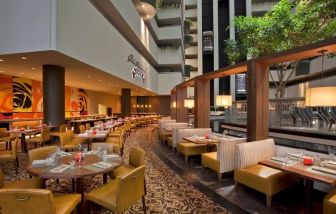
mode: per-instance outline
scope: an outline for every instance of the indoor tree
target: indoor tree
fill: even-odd
[[[244,59],[248,55],[252,57],[262,56],[289,49],[313,43],[322,40],[336,36],[336,0],[280,0],[278,4],[271,10],[262,17],[245,17],[241,16],[234,19],[234,25],[237,30],[237,41],[227,40],[225,49],[230,65]],[[276,86],[276,98],[283,98],[286,84],[295,72],[298,65],[298,61],[292,61],[274,65],[275,73],[270,72],[270,76]],[[277,74],[277,80],[273,77]]]

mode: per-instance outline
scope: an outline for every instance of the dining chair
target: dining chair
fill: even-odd
[[[86,129],[84,125],[80,125],[79,128],[79,130],[80,134],[84,133]]]
[[[43,184],[42,186],[43,182],[42,179],[38,178],[25,179],[21,179],[16,181],[8,182],[4,182],[4,177],[3,172],[0,167],[0,188],[42,188]]]
[[[29,163],[31,163],[35,160],[45,159],[46,158],[50,155],[56,152],[57,150],[57,146],[46,146],[48,147],[43,147],[35,149],[30,150],[28,151]]]
[[[11,150],[6,150],[0,151],[0,161],[13,161],[16,173],[17,173],[17,168],[19,167],[19,163],[17,154],[17,150],[18,138],[17,136],[15,139],[11,141]]]
[[[50,132],[50,128],[46,128],[42,130],[40,135],[38,136],[33,137],[26,140],[27,143],[34,143],[36,149],[38,143],[39,145],[40,143],[41,147],[43,147],[45,142],[49,142],[51,137]]]
[[[11,145],[11,143],[10,142],[16,138],[16,136],[12,136],[8,133],[6,133],[7,129],[8,128],[0,128],[0,142],[6,142],[6,150],[9,149],[10,149]]]
[[[85,129],[88,130],[90,130],[91,126],[90,123],[86,123],[85,125]]]
[[[121,155],[123,155],[124,146],[125,138],[125,134],[124,130],[121,130],[118,135],[110,136],[107,137],[105,141],[107,142],[105,143],[110,143],[114,144],[114,151],[115,151],[119,150]]]
[[[49,190],[39,189],[32,189],[14,188],[12,189],[0,189],[0,205],[2,214],[10,214],[14,213],[19,214],[31,213],[38,214],[68,214],[72,212],[77,206],[81,200],[81,194],[69,194],[53,193]]]
[[[50,132],[50,136],[53,137],[57,137],[59,138],[61,134],[66,132],[66,126],[67,128],[66,124],[61,124],[58,131],[56,131]]]
[[[142,197],[143,209],[144,213],[146,213],[145,196],[144,185],[145,167],[146,166],[142,165],[136,168],[135,168],[122,176],[92,190],[86,195],[86,197],[88,208],[88,213],[91,213],[91,204],[93,203],[101,206],[111,210],[118,213],[122,213],[130,207],[133,204],[137,202]]]

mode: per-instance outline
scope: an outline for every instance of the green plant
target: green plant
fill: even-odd
[[[171,8],[179,8],[181,4],[181,0],[159,0],[157,3],[157,7],[160,8],[166,8],[164,9]]]
[[[313,43],[322,40],[336,36],[336,0],[316,0],[312,1],[302,0],[279,0],[281,1],[262,17],[236,17],[234,20],[234,25],[237,30],[237,43],[230,41],[226,41],[226,45],[225,51],[229,60],[236,63],[238,59],[242,59],[244,55],[249,55],[252,57],[267,55],[277,52]],[[276,82],[271,71],[270,75],[276,86],[276,93],[275,95],[278,99],[283,97],[286,84],[295,72],[298,64],[298,60],[293,62],[284,62],[278,65],[276,72],[278,78]]]
[[[188,35],[184,35],[184,41],[185,45],[190,45],[193,41],[193,37],[191,35],[187,34]]]
[[[192,28],[193,22],[191,20],[187,19],[185,19],[184,22],[184,31],[186,34],[190,32],[191,26]]]
[[[189,65],[185,64],[187,65],[184,65],[184,75],[182,76],[186,77],[190,77],[190,72],[193,70],[193,66]]]

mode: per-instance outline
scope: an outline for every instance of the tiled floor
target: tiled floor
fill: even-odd
[[[153,151],[169,166],[182,177],[185,179],[217,203],[234,213],[270,213],[274,214],[281,213],[303,213],[304,190],[303,186],[297,186],[279,193],[273,197],[272,207],[267,208],[265,204],[265,195],[244,186],[239,185],[237,189],[234,189],[233,173],[225,174],[222,181],[217,181],[217,173],[214,172],[208,169],[202,169],[200,157],[191,157],[187,164],[182,156],[178,156],[166,145],[157,141],[153,145]],[[322,213],[322,201],[325,194],[316,190],[314,192],[314,213]]]

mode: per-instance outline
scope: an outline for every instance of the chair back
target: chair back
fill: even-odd
[[[67,132],[63,132],[62,134],[61,132],[59,136],[60,140],[60,145],[63,146],[65,145],[70,141],[69,136]]]
[[[220,173],[228,172],[234,170],[235,164],[235,145],[240,143],[244,143],[246,142],[246,138],[218,138],[219,142],[217,149],[217,160],[219,160],[220,164]]]
[[[74,139],[75,137],[74,132],[72,130],[68,130],[66,133],[68,137],[69,142],[70,141]]]
[[[15,139],[11,141],[11,152],[12,156],[16,158],[17,156],[17,150],[18,142],[19,138],[17,136]]]
[[[41,133],[42,142],[44,142],[49,141],[51,137],[50,136],[50,128],[46,128],[42,130]]]
[[[79,131],[81,134],[85,132],[85,126],[84,125],[80,125],[79,127]]]
[[[86,123],[85,125],[85,129],[88,130],[90,130],[91,126],[90,123]]]
[[[177,132],[177,144],[181,142],[184,137],[191,137],[196,135],[199,136],[204,136],[208,134],[211,134],[211,128],[186,128],[184,129],[178,129]]]
[[[158,122],[159,132],[160,134],[163,130],[163,127],[162,127],[164,123],[176,123],[176,120],[166,119],[160,119]]]
[[[6,137],[10,135],[4,131],[7,131],[7,128],[0,128],[0,139],[2,137]]]
[[[131,147],[130,149],[129,160],[129,164],[135,167],[138,167],[145,164],[144,162],[145,160],[145,151],[142,149],[138,147]]]
[[[143,165],[134,169],[128,173],[119,178],[118,179],[118,184],[116,198],[116,210],[118,213],[122,213],[124,211],[128,209],[128,207],[135,203],[145,194],[144,190],[144,186],[145,166]]]
[[[0,189],[0,205],[2,214],[13,214],[11,213],[22,214],[30,213],[39,214],[55,214],[56,212],[55,208],[53,205],[53,196],[51,190],[37,189],[31,189],[13,188],[8,189]]]
[[[59,132],[62,133],[66,132],[66,126],[67,128],[66,124],[61,124],[59,128]]]
[[[113,144],[111,143],[104,142],[106,143],[94,143],[91,145],[91,149],[93,150],[97,150],[98,147],[103,148],[101,149],[108,151],[106,152],[111,153],[115,152],[113,150]]]
[[[41,147],[36,149],[30,150],[28,152],[29,160],[30,164],[33,160],[38,160],[47,158],[50,155],[56,152],[57,150],[57,146],[48,146],[44,147]]]
[[[236,169],[244,168],[258,164],[258,162],[272,158],[275,154],[275,144],[273,139],[264,139],[266,140],[262,140],[244,143],[236,144],[235,149],[235,159],[236,157],[235,166]]]

